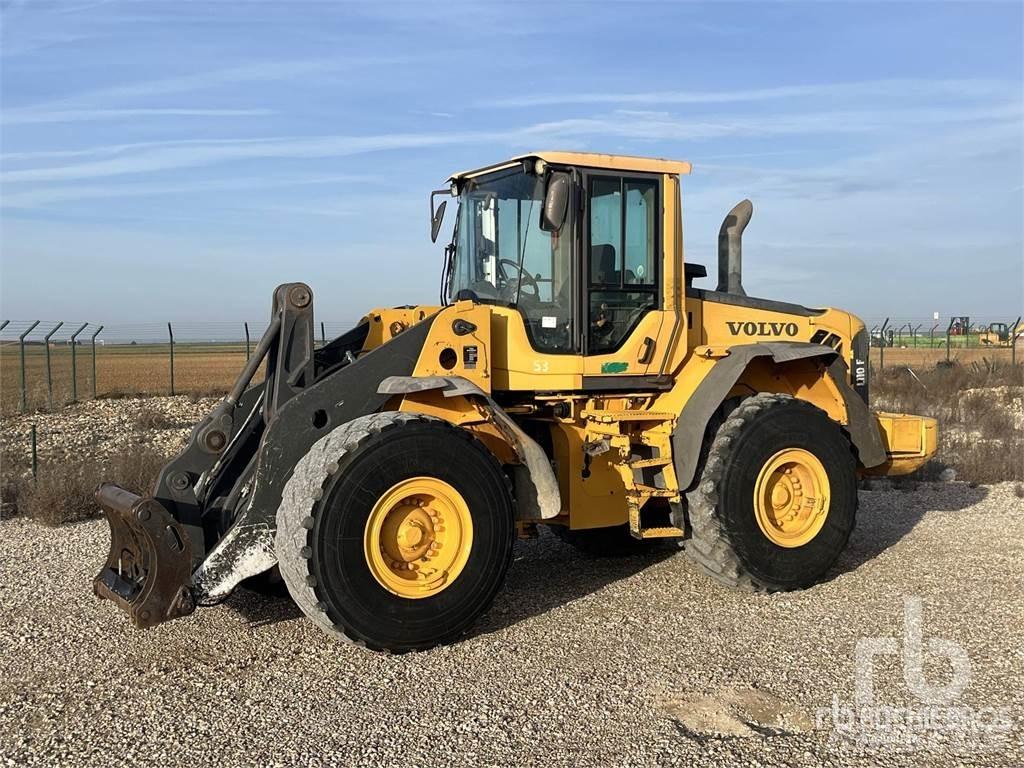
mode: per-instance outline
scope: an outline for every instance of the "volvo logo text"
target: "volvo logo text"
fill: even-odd
[[[726,321],[732,335],[737,336],[741,334],[749,336],[786,336],[793,337],[797,336],[799,329],[797,324],[793,322],[754,322]]]

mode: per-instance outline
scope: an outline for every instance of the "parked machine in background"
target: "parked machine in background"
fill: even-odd
[[[748,296],[742,282],[742,236],[753,212],[746,199],[728,212],[719,234],[717,287],[698,287],[707,269],[683,259],[680,179],[691,170],[686,162],[596,154],[539,152],[452,176],[443,193],[458,202],[453,234],[445,253],[440,303],[373,309],[357,326],[318,349],[314,348],[313,292],[303,283],[284,284],[274,291],[270,325],[229,395],[195,427],[187,447],[163,469],[151,496],[142,498],[107,483],[96,493],[113,530],[110,554],[94,588],[126,610],[138,627],[149,627],[219,602],[245,579],[278,572],[301,610],[327,632],[377,650],[406,651],[456,640],[486,610],[504,580],[516,535],[531,536],[544,524],[580,548],[619,551],[670,538],[710,577],[738,588],[770,591],[800,589],[819,581],[844,549],[855,521],[859,475],[910,473],[936,451],[936,423],[933,419],[868,410],[869,334],[860,320],[847,312]],[[432,236],[440,231],[447,199],[433,211]],[[253,385],[256,368],[265,363],[266,378]]]
[[[1006,347],[1010,346],[1011,342],[1021,338],[1024,334],[1024,323],[1018,323],[1015,327],[1011,328],[1010,324],[999,322],[992,322],[979,336],[979,341],[981,345],[990,346],[999,346]]]

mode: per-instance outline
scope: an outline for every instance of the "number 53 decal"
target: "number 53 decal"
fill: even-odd
[[[547,373],[549,370],[549,365],[548,361],[544,360],[533,360],[533,373]]]

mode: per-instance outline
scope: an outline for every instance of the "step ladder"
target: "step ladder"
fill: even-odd
[[[649,500],[659,498],[679,503],[681,497],[672,457],[671,436],[676,417],[674,413],[639,410],[612,411],[608,410],[584,410],[581,415],[585,422],[588,443],[607,440],[609,445],[616,453],[612,463],[623,479],[631,534],[637,539],[670,538],[682,537],[686,531],[675,526],[644,527],[641,512]],[[660,474],[660,481],[656,486],[644,481]]]

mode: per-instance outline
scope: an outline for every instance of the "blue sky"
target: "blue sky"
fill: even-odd
[[[1013,316],[1024,304],[1022,3],[564,3],[97,2],[70,0],[61,3],[9,2],[2,6],[1,314],[10,318],[82,318],[98,322],[263,319],[276,283],[303,279],[315,288],[318,318],[347,322],[374,305],[434,301],[442,250],[429,241],[428,195],[450,173],[537,148],[582,149],[689,159],[695,172],[684,181],[684,234],[687,259],[713,266],[718,223],[732,204],[749,195],[756,210],[745,241],[745,287],[755,295],[847,308],[865,317]]]

